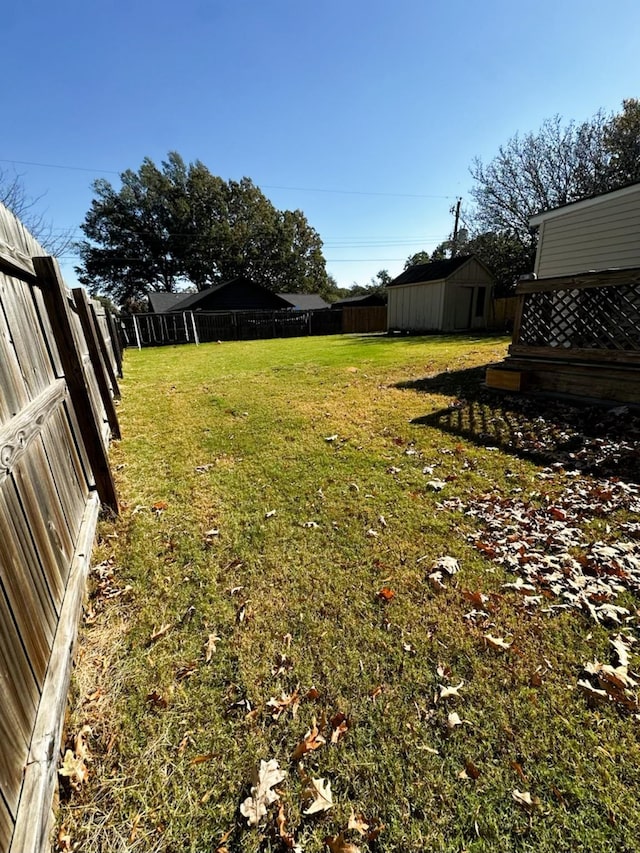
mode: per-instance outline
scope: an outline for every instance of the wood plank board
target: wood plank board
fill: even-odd
[[[34,399],[43,390],[56,378],[41,332],[38,317],[31,293],[31,286],[15,279],[5,279],[6,286],[2,295],[2,301],[24,381],[29,393],[30,399]]]
[[[29,401],[29,396],[11,334],[4,308],[6,282],[0,274],[0,386],[3,392],[0,396],[0,423],[6,422],[25,406]]]
[[[22,782],[22,776],[39,701],[39,691],[13,619],[4,591],[0,588],[0,679],[3,689],[3,704],[0,716],[0,789],[11,811],[15,812]]]
[[[23,645],[37,680],[43,682],[57,624],[57,616],[41,564],[31,542],[27,542],[28,550],[24,549],[20,541],[21,537],[16,528],[16,519],[7,509],[4,499],[0,498],[0,580]]]
[[[57,610],[63,598],[68,572],[68,568],[73,553],[74,545],[60,502],[42,445],[39,441],[32,447],[32,452],[21,460],[14,473],[14,479],[20,503],[38,551],[42,556],[42,561],[54,604]]]
[[[15,823],[15,830],[10,853],[22,853],[47,849],[50,807],[56,782],[57,758],[59,753],[66,702],[78,625],[85,589],[91,551],[100,505],[95,493],[87,502],[76,551],[72,562],[68,585],[49,669],[43,690],[25,771],[23,788]]]
[[[0,850],[7,851],[9,847],[14,828],[14,818],[9,809],[9,808],[0,791]]]

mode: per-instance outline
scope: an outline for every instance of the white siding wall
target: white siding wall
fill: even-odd
[[[565,214],[554,212],[547,218],[541,216],[535,271],[538,277],[566,275],[587,271],[640,266],[640,186],[569,207]]]
[[[394,329],[412,331],[432,331],[441,329],[442,304],[444,285],[443,280],[426,284],[397,285],[388,289],[388,329]]]

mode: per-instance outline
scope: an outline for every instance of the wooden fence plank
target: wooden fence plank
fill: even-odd
[[[69,582],[49,668],[43,690],[25,771],[24,782],[10,853],[21,853],[48,849],[49,811],[56,780],[58,755],[75,643],[99,506],[97,499],[93,498],[87,504],[69,576]]]
[[[53,600],[58,610],[61,603],[67,578],[69,561],[73,552],[73,543],[52,478],[42,446],[38,444],[33,449],[31,454],[20,461],[14,473],[16,486],[20,503],[24,510],[28,526],[39,553],[43,555],[43,563],[46,568],[47,579]]]
[[[50,597],[41,565],[33,548],[26,550],[19,544],[15,519],[8,515],[2,501],[0,507],[0,579],[2,585],[27,654],[32,663],[35,676],[41,684],[43,682],[57,622],[57,615]]]
[[[27,392],[19,363],[3,307],[3,285],[2,276],[0,276],[0,387],[2,391],[0,398],[0,424],[4,423],[14,416],[29,402],[29,396]]]
[[[95,411],[88,392],[81,361],[75,346],[71,346],[73,335],[63,284],[57,264],[54,259],[48,257],[34,258],[34,266],[45,297],[45,303],[48,310],[72,400],[84,440],[85,449],[95,476],[98,493],[102,502],[117,514],[118,510],[117,495],[99,425],[98,415]]]
[[[51,363],[42,335],[37,334],[39,323],[35,305],[32,298],[30,285],[16,279],[4,279],[5,287],[3,292],[0,280],[0,293],[22,376],[30,397],[34,398],[56,378]]]
[[[14,819],[5,800],[4,799],[0,790],[0,851],[8,851],[14,827]]]
[[[109,385],[108,371],[98,343],[98,335],[91,315],[89,302],[85,291],[81,288],[76,288],[72,290],[76,306],[86,342],[91,363],[97,382],[103,406],[107,415],[108,422],[112,433],[116,438],[120,438],[120,430],[113,400],[112,391]]]
[[[15,813],[20,792],[23,771],[39,699],[39,692],[3,590],[0,587],[0,677],[3,687],[3,702],[0,717],[0,787],[11,811]]]

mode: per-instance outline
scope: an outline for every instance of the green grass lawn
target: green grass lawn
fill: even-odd
[[[507,584],[521,576],[520,518],[553,510],[550,525],[570,511],[575,538],[565,548],[590,571],[586,550],[597,540],[614,543],[633,532],[633,496],[568,511],[577,494],[606,495],[597,474],[566,475],[568,452],[580,439],[555,422],[553,404],[514,413],[504,402],[478,391],[479,367],[503,358],[504,338],[347,336],[230,343],[127,352],[119,413],[123,438],[111,448],[122,507],[121,518],[101,524],[67,727],[69,747],[82,757],[75,735],[88,724],[87,779],[63,778],[59,849],[90,851],[343,851],[636,851],[640,840],[638,714],[632,690],[589,694],[577,687],[588,661],[619,666],[610,639],[633,631],[638,602],[633,590],[621,588],[615,602],[626,609],[614,625],[577,607],[554,609],[562,600],[544,585],[537,603]],[[286,774],[256,828],[239,812],[260,762],[275,759]],[[333,807],[309,815],[307,791],[315,778],[330,782]],[[457,559],[460,571],[432,576],[445,555]],[[551,525],[540,552],[553,553],[559,533]],[[498,505],[504,512],[496,521],[486,516]],[[516,558],[499,561],[509,547]]]

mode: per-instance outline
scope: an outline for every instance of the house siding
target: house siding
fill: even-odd
[[[640,266],[640,186],[631,191],[604,197],[597,202],[569,208],[566,212],[541,218],[535,269],[538,278],[575,274],[586,271],[616,268],[630,268]]]

